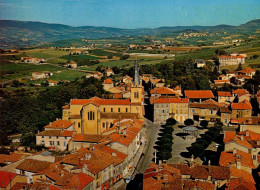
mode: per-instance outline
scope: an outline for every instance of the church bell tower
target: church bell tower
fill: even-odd
[[[143,91],[142,85],[140,80],[139,69],[137,60],[136,59],[135,66],[135,73],[133,82],[131,86],[131,103],[142,103],[142,89]]]

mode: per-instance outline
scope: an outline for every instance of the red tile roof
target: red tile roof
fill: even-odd
[[[230,83],[230,81],[228,80],[214,80],[214,83]]]
[[[231,92],[219,91],[218,92],[218,96],[232,97],[232,96]]]
[[[237,153],[233,153],[233,151],[221,152],[220,161],[219,159],[219,164],[222,166],[228,167],[232,165],[236,164],[237,161],[241,161],[241,165],[246,166],[244,167],[254,168],[252,157],[250,153],[246,153],[242,151],[236,149]]]
[[[11,172],[1,171],[0,169],[0,188],[6,188],[9,183],[18,175],[16,174]]]
[[[234,140],[236,136],[236,132],[234,132],[226,131],[224,134],[224,143],[226,143],[230,142]]]
[[[244,101],[237,103],[233,103],[231,104],[231,108],[235,110],[252,110],[252,107],[250,102],[246,101]]]
[[[150,91],[151,94],[176,94],[177,92],[172,89],[165,87],[158,87],[160,88],[155,88],[151,90]]]
[[[220,55],[219,58],[227,58],[229,59],[234,58],[232,59],[237,58],[244,58],[247,56],[239,55]]]
[[[96,97],[94,97],[90,99],[75,99],[71,100],[71,104],[74,105],[85,105],[91,103],[99,105],[97,106],[102,105],[130,105],[131,103],[129,99],[103,99]]]
[[[113,81],[109,78],[107,78],[107,80],[106,78],[102,84],[113,84]]]
[[[211,90],[185,90],[184,92],[186,97],[188,98],[197,99],[212,98],[214,98],[214,96]]]
[[[241,70],[238,72],[245,73],[250,73],[255,72],[257,71],[251,68],[246,68]]]
[[[73,126],[73,123],[69,121],[63,120],[57,120],[55,121],[50,124],[44,127],[46,128],[50,128],[61,129],[61,128],[66,129],[70,127],[72,124]]]
[[[186,98],[167,98],[161,97],[163,98],[155,99],[154,101],[155,105],[157,103],[187,103],[190,101]]]
[[[51,162],[35,160],[31,159],[26,159],[17,166],[16,169],[18,169],[31,172],[36,173],[42,171],[46,169],[52,164]]]
[[[19,154],[11,152],[10,155],[2,154],[0,154],[0,163],[7,164],[6,162],[16,162],[23,158],[24,157],[26,156],[23,154]]]
[[[207,108],[218,109],[225,106],[223,105],[225,104],[219,103],[211,99],[207,99],[209,100],[206,100],[200,103],[196,102],[192,103],[190,103],[189,107],[194,108]]]
[[[238,98],[239,97],[243,95],[248,94],[250,93],[246,90],[244,89],[236,89],[238,90],[233,90],[233,94],[237,94]]]
[[[254,125],[260,125],[260,116],[251,116],[253,117],[243,118],[237,118],[239,124]]]
[[[106,137],[104,136],[92,134],[83,134],[75,133],[73,136],[72,140],[75,141],[84,142],[97,143],[104,138]]]
[[[230,169],[231,173],[231,178],[241,178],[245,180],[246,181],[248,181],[254,184],[255,184],[254,178],[253,178],[252,174],[243,170],[231,167]]]
[[[240,135],[244,135],[244,138],[248,140],[252,140],[255,141],[260,140],[260,134],[258,133],[252,132],[254,131],[247,130],[239,133]]]
[[[244,181],[246,180],[240,178],[236,179],[232,179],[229,183],[226,184],[227,186],[226,190],[256,190],[256,188],[254,184],[248,181]]]
[[[36,133],[36,136],[57,136],[68,137],[72,137],[73,133],[73,131],[63,130],[65,131],[59,130],[46,130],[41,132],[40,131],[37,135]]]

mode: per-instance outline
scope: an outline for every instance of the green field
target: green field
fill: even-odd
[[[66,55],[59,58],[69,60],[71,60],[76,62],[82,60],[87,59],[91,60],[95,60],[100,59],[98,57],[87,55]]]
[[[120,57],[121,55],[122,54],[107,51],[99,49],[94,49],[96,50],[91,50],[91,54],[99,56],[106,56],[110,55]]]
[[[48,79],[53,80],[59,81],[62,80],[67,80],[71,81],[75,79],[76,78],[80,78],[87,75],[85,74],[87,73],[71,70],[65,70],[67,71],[63,71],[60,73],[54,73],[53,76],[52,76]]]
[[[65,51],[50,49],[34,49],[36,50],[31,50],[25,51],[27,55],[34,57],[45,59],[55,58],[63,56],[68,55],[68,53],[69,52]]]

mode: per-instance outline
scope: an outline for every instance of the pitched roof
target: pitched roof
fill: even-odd
[[[249,124],[254,125],[260,125],[260,116],[251,116],[253,117],[241,118],[237,118],[239,124],[242,124],[251,125]]]
[[[232,97],[232,96],[231,92],[222,91],[218,91],[218,96]]]
[[[70,103],[72,105],[85,105],[90,103],[94,103],[94,104],[98,103],[100,105],[130,105],[131,103],[129,99],[103,99],[96,97],[92,97],[94,98],[86,99],[72,99]]]
[[[100,115],[101,118],[114,119],[137,119],[138,117],[138,113],[115,113],[101,112]]]
[[[210,98],[214,98],[214,96],[211,90],[185,90],[184,92],[186,97],[189,98],[197,99]]]
[[[211,99],[207,99],[209,100],[206,100],[200,103],[196,102],[192,103],[190,103],[189,107],[194,108],[208,108],[217,109],[225,106],[223,105],[225,104],[219,103]]]
[[[152,102],[156,104],[157,103],[187,103],[190,101],[186,98],[169,98],[161,97],[163,98],[156,99]]]
[[[151,94],[176,94],[177,92],[172,89],[165,87],[158,87],[160,88],[155,88],[151,90],[150,91]]]
[[[40,131],[37,135],[36,133],[36,136],[57,136],[68,137],[72,137],[73,133],[73,131],[63,130],[65,131],[59,130],[46,130],[41,132]]]
[[[57,120],[53,122],[48,125],[45,126],[45,128],[49,128],[62,129],[62,128],[65,129],[69,128],[72,124],[73,126],[73,123],[69,121],[63,120],[59,120],[61,119]]]
[[[220,158],[219,163],[221,166],[230,167],[228,166],[236,164],[237,161],[241,161],[241,165],[246,166],[244,167],[254,168],[252,157],[250,153],[246,153],[242,151],[236,149],[237,153],[234,153],[232,149],[232,151],[222,152]]]
[[[0,169],[0,177],[1,175],[0,180],[0,188],[6,188],[9,183],[18,175],[15,173],[5,171],[1,171]]]
[[[232,112],[229,107],[221,107],[220,110],[221,113],[231,113]]]
[[[245,100],[246,101],[244,101],[237,103],[233,103],[231,104],[231,108],[235,110],[252,110],[252,108],[251,103]]]
[[[241,178],[245,180],[246,181],[248,181],[254,184],[255,184],[254,178],[253,178],[252,174],[243,170],[231,167],[230,170],[231,174],[230,172],[231,178]]]
[[[97,143],[106,136],[97,135],[93,134],[83,134],[75,133],[73,136],[72,140],[75,141],[84,142],[88,142]]]
[[[25,155],[23,154],[19,154],[11,152],[10,155],[4,154],[0,154],[0,163],[6,164],[6,162],[16,162],[23,158]]]
[[[252,140],[255,141],[260,140],[260,134],[258,133],[252,132],[254,131],[247,130],[245,131],[243,131],[238,134],[243,135],[244,135],[244,138],[248,140]]]
[[[245,73],[250,73],[255,72],[257,71],[251,68],[246,68],[241,70],[238,72]]]
[[[50,166],[51,162],[35,160],[31,159],[26,159],[17,166],[16,169],[18,169],[31,172],[35,173],[41,171],[45,170],[46,169]]]
[[[106,78],[102,84],[113,84],[113,81],[109,78],[107,78],[107,80]]]
[[[108,153],[102,150],[95,146],[92,148],[85,148],[79,149],[77,153],[66,155],[61,162],[61,164],[68,164],[76,166],[78,168],[82,168],[84,167],[89,171],[94,174],[96,174],[113,164],[115,163],[117,158],[111,154]]]
[[[238,98],[239,97],[245,94],[249,94],[249,92],[245,89],[236,89],[238,90],[233,90],[233,94],[237,94]]]
[[[237,178],[239,179],[233,179],[225,185],[227,185],[227,186],[226,190],[256,190],[256,188],[254,184],[241,178]]]
[[[230,83],[230,81],[228,80],[214,80],[214,83]]]

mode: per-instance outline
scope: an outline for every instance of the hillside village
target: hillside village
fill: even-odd
[[[166,84],[164,78],[157,78],[152,73],[140,74],[138,62],[136,59],[133,77],[126,75],[119,79],[112,78],[115,74],[112,68],[103,68],[102,72],[96,71],[85,76],[89,79],[94,78],[98,80],[103,80],[102,85],[104,90],[111,93],[102,97],[92,97],[88,99],[72,99],[62,107],[62,117],[52,121],[36,134],[36,145],[44,147],[43,151],[35,152],[26,152],[22,149],[6,154],[0,154],[1,189],[116,189],[125,184],[136,171],[141,159],[148,159],[149,168],[143,168],[143,189],[211,189],[223,189],[234,190],[238,187],[245,189],[259,189],[259,169],[260,157],[259,152],[260,132],[259,128],[260,124],[259,106],[260,102],[260,91],[251,93],[242,87],[246,81],[254,77],[256,70],[249,68],[223,73],[210,85],[216,87],[217,91],[207,90],[191,90],[183,89],[181,85],[177,85],[173,88]],[[197,155],[191,155],[186,162],[174,163],[168,157],[168,160],[158,147],[158,156],[148,155],[148,151],[156,152],[152,145],[151,135],[157,138],[157,131],[180,130],[178,126],[184,125],[182,129],[186,134],[182,140],[194,145],[200,139],[204,139],[206,134],[215,128],[220,130],[218,135],[223,135],[222,142],[215,144],[210,140],[209,148],[214,145],[216,153],[220,153],[218,160],[214,157],[216,165],[212,165],[210,159],[203,160]],[[219,55],[219,63],[238,66],[244,64],[246,55],[232,55],[223,57]],[[33,80],[50,77],[52,72],[32,73]],[[217,90],[230,83],[238,88],[229,91]],[[153,135],[149,133],[152,123],[157,126]],[[252,105],[252,99],[256,99],[258,104]],[[173,142],[171,155],[176,150]],[[50,86],[57,85],[58,81],[53,84],[49,81]],[[66,153],[60,155],[55,153],[61,152]]]

